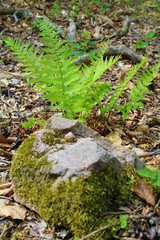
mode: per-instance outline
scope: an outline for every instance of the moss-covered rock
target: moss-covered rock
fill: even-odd
[[[67,143],[63,141],[63,132],[60,139],[60,137],[56,135],[55,131],[49,129],[37,131],[22,143],[12,161],[11,174],[12,180],[15,185],[15,196],[17,200],[39,213],[41,217],[52,225],[61,225],[66,227],[73,233],[75,237],[81,237],[89,232],[92,226],[95,229],[107,223],[101,216],[109,209],[113,209],[124,203],[130,199],[131,195],[129,182],[126,174],[121,165],[115,157],[111,158],[109,162],[105,157],[111,155],[105,155],[98,145],[95,153],[96,155],[98,150],[103,155],[98,162],[93,162],[81,168],[76,169],[76,175],[74,171],[66,178],[62,170],[58,175],[53,170],[57,163],[54,158],[58,152],[63,151],[63,148],[72,149],[78,143]],[[77,161],[81,161],[86,154],[82,153],[81,158],[74,160]],[[114,164],[110,164],[112,160]]]

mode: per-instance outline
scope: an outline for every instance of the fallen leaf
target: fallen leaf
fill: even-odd
[[[23,208],[17,205],[18,206],[8,206],[0,205],[0,216],[3,217],[10,217],[14,219],[24,220],[26,216],[26,210]]]
[[[114,132],[109,133],[106,137],[108,139],[116,145],[119,146],[121,146],[122,140],[118,134]]]
[[[12,157],[14,155],[10,152],[6,151],[2,149],[0,149],[0,154],[3,156]]]
[[[131,90],[133,88],[133,84],[134,83],[130,82],[126,85],[125,90]]]
[[[93,36],[95,37],[93,38],[99,38],[100,36],[100,27],[98,26],[96,26],[94,30],[95,32]]]
[[[7,188],[0,190],[0,196],[4,196],[11,195],[13,192],[13,185],[11,186],[8,188]]]
[[[7,139],[0,133],[0,143],[7,143]]]
[[[139,180],[135,186],[133,187],[133,191],[142,199],[146,201],[147,203],[152,205],[153,207],[155,204],[155,196],[153,194],[153,189],[146,183],[147,182],[143,180]]]
[[[149,144],[147,143],[141,143],[143,144],[139,144],[139,147],[145,150],[149,149]]]
[[[1,85],[7,87],[9,85],[9,81],[6,79],[1,79],[0,81]]]
[[[136,130],[139,132],[142,132],[148,134],[150,133],[150,129],[148,125],[144,124],[140,124],[142,125],[138,125]]]
[[[0,189],[5,189],[11,187],[13,183],[11,182],[6,182],[8,183],[0,184]]]
[[[151,160],[146,162],[146,166],[147,165],[155,164],[160,166],[160,157],[152,157]]]

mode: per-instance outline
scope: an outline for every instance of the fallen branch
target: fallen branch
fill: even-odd
[[[25,11],[29,12],[30,11],[26,9],[22,9],[8,8],[2,8],[4,7],[0,8],[0,15],[6,15],[15,14],[13,13],[21,14],[21,15],[25,13],[27,12]]]
[[[113,33],[109,38],[110,39],[115,38],[113,37],[120,38],[124,36],[128,33],[130,25],[132,22],[137,22],[137,20],[132,18],[129,18],[128,16],[124,19],[122,28]]]
[[[144,157],[148,156],[159,155],[160,153],[160,149],[156,149],[156,150],[150,152],[146,152],[137,154],[138,157]]]
[[[104,57],[108,57],[112,55],[116,56],[117,55],[121,55],[123,57],[130,59],[135,62],[140,62],[143,58],[143,57],[124,45],[117,45],[115,46],[109,46],[105,54],[104,53]],[[75,61],[75,65],[81,65],[79,64],[84,63],[88,65],[91,63],[89,54],[86,54],[84,55],[80,57],[79,57],[77,61]]]
[[[11,8],[0,8],[0,15],[6,15],[15,13],[17,11],[21,11],[21,12],[25,10]]]
[[[136,23],[137,21],[137,19],[129,18],[128,16],[124,19],[122,28],[116,31],[111,35],[106,37],[98,38],[92,38],[88,39],[89,41],[98,42],[105,41],[109,40],[113,38],[120,38],[124,36],[128,33],[130,26],[130,25],[132,22]]]
[[[7,8],[2,8],[4,7],[0,8],[0,15],[8,15],[12,14],[11,15],[13,14],[13,16],[16,22],[20,21],[19,20],[19,18],[26,16],[30,16],[30,11],[27,9],[23,9]]]
[[[107,51],[104,55],[104,57],[105,57],[113,55],[122,55],[122,56],[130,59],[134,61],[135,62],[140,62],[143,58],[142,56],[137,54],[136,52],[129,48],[124,45],[118,45],[114,46],[109,46],[109,47]]]

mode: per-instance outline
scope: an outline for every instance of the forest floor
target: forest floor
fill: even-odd
[[[43,120],[47,119],[54,114],[50,109],[49,102],[44,99],[25,82],[22,66],[8,49],[3,40],[4,37],[8,37],[17,38],[25,42],[31,42],[31,44],[38,47],[42,47],[42,44],[38,36],[39,34],[35,24],[36,19],[41,18],[48,18],[62,28],[63,32],[63,37],[67,40],[69,32],[72,32],[71,17],[73,24],[76,24],[76,39],[77,43],[81,42],[79,55],[87,53],[96,49],[110,38],[109,46],[118,46],[122,44],[130,49],[141,58],[148,55],[148,60],[144,70],[148,67],[155,65],[160,59],[160,6],[153,4],[153,1],[147,1],[143,3],[129,6],[124,3],[109,1],[113,3],[99,3],[95,4],[94,2],[83,4],[79,1],[71,2],[73,1],[39,1],[40,3],[29,1],[3,1],[6,3],[0,3],[0,184],[0,239],[19,239],[23,240],[32,239],[72,239],[65,228],[51,228],[35,213],[26,208],[22,208],[15,202],[13,194],[13,188],[10,177],[10,172],[11,160],[21,142],[41,126],[37,123],[31,128],[25,128],[21,124],[31,118],[30,124],[35,123],[35,119]],[[111,113],[109,119],[106,118],[107,125],[100,117],[99,110],[96,106],[90,115],[87,122],[88,126],[94,129],[118,145],[121,145],[133,150],[144,163],[153,169],[160,169],[160,72],[149,87],[149,92],[143,100],[144,107],[131,111],[127,119],[123,120],[121,114],[114,109]],[[128,205],[123,208],[123,212],[131,211],[132,218],[132,224],[126,235],[120,229],[117,233],[118,239],[160,239],[160,196],[153,193],[151,187],[145,184],[143,194],[141,190],[142,204],[131,210]],[[103,74],[102,79],[110,83],[114,86],[124,79],[127,73],[134,65],[138,63],[138,60],[131,57],[126,57],[122,52],[122,57],[112,69]],[[127,87],[119,100],[123,106],[136,78],[127,85]],[[129,23],[129,28],[123,36],[119,35],[117,30],[122,29],[127,19],[132,19]],[[30,17],[25,19],[22,16],[26,9],[30,11]],[[153,205],[149,199],[156,199]],[[11,9],[6,11],[3,9]],[[59,2],[62,2],[60,7]]]

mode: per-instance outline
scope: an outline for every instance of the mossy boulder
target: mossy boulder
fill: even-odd
[[[75,237],[80,237],[89,232],[90,229],[94,224],[95,228],[105,224],[104,221],[97,221],[108,209],[115,208],[129,200],[131,195],[127,177],[124,166],[130,164],[134,164],[135,157],[132,153],[117,147],[94,131],[81,124],[77,121],[52,117],[47,123],[45,128],[34,133],[22,143],[12,161],[11,176],[15,186],[15,198],[20,202],[37,211],[41,217],[52,225],[61,225],[66,227],[73,233]]]

